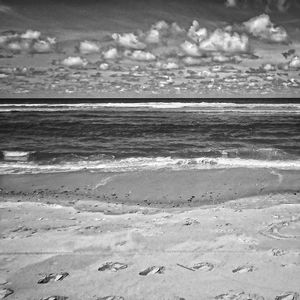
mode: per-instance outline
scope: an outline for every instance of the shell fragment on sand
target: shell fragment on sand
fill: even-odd
[[[4,288],[0,289],[0,299],[3,299],[14,293],[15,292],[11,289],[7,288]]]
[[[150,274],[162,274],[164,272],[165,268],[164,266],[153,266],[151,267],[150,267],[140,272],[139,275],[144,276],[146,276]]]
[[[69,276],[69,273],[65,272],[61,272],[63,273],[59,273],[53,274],[55,273],[48,274],[42,278],[38,281],[38,284],[45,284],[51,281],[60,281],[64,279],[65,277]]]
[[[115,262],[107,262],[105,263],[98,268],[98,271],[104,271],[109,270],[115,272],[119,271],[120,270],[125,269],[129,266],[123,263]]]

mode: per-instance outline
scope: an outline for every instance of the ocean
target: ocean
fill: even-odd
[[[48,102],[36,103],[25,101],[0,105],[0,174],[16,174],[66,172],[86,170],[92,172],[116,172],[144,170],[171,169],[175,170],[190,169],[234,168],[242,167],[257,168],[300,169],[300,101],[280,100],[246,100],[222,101],[186,102],[110,102],[84,101]]]

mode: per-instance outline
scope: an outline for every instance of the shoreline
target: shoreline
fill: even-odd
[[[95,210],[95,206],[99,203],[107,203],[117,205],[164,208],[187,207],[195,207],[218,204],[237,199],[268,194],[291,193],[296,195],[300,193],[300,172],[291,170],[257,169],[235,168],[237,169],[197,170],[176,171],[170,170],[141,171],[118,173],[101,173],[79,172],[42,174],[10,175],[0,175],[0,196],[3,200],[15,197],[23,201],[44,202],[46,198],[48,203],[53,203],[72,206],[79,202],[84,204],[93,203],[91,210]],[[87,210],[89,205],[85,205]]]

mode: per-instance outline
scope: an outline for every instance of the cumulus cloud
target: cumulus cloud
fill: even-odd
[[[201,42],[207,38],[208,34],[208,32],[206,28],[200,28],[198,21],[194,20],[190,28],[189,29],[187,34],[189,38],[193,40],[195,42]]]
[[[160,34],[159,30],[152,28],[147,34],[145,38],[145,42],[152,44],[156,44],[160,42]]]
[[[23,50],[22,47],[21,43],[17,41],[11,41],[13,42],[9,42],[7,45],[7,49],[15,53],[18,53],[22,51]]]
[[[3,33],[0,37],[0,46],[14,53],[28,52],[31,53],[47,53],[51,52],[55,50],[56,43],[56,39],[51,37],[41,38],[41,31],[35,31],[30,29],[23,33],[19,33],[12,31],[8,31]]]
[[[297,56],[294,56],[291,60],[288,65],[290,69],[295,70],[299,70],[300,68],[300,57],[296,55]]]
[[[164,21],[160,21],[151,26],[150,30],[144,34],[140,35],[144,38],[144,41],[148,44],[156,44],[167,41],[173,39],[177,39],[178,35],[182,35],[185,31],[184,29],[180,27],[176,22],[172,23],[171,25]]]
[[[181,48],[185,54],[189,56],[196,57],[202,56],[202,54],[198,46],[198,45],[195,44],[188,41],[185,41],[182,45],[181,43]]]
[[[103,55],[104,59],[111,60],[117,59],[118,57],[118,50],[116,48],[112,48],[108,50],[104,52],[103,51]]]
[[[192,66],[202,65],[204,63],[203,59],[195,58],[196,57],[191,57],[187,56],[189,57],[184,57],[183,60],[183,62],[185,65]]]
[[[169,61],[171,62],[157,62],[156,66],[161,69],[170,70],[174,69],[178,69],[179,67],[179,65],[175,62]]]
[[[0,13],[10,13],[12,11],[11,7],[7,6],[8,5],[1,4],[1,1],[0,4]]]
[[[85,67],[88,63],[89,62],[85,59],[78,56],[76,57],[68,57],[63,60],[62,60],[61,64],[68,67]]]
[[[271,21],[269,15],[265,14],[252,18],[244,23],[243,24],[247,32],[251,34],[255,37],[269,41],[279,43],[288,42],[289,38],[287,33],[285,29],[282,27],[276,27]]]
[[[142,61],[152,61],[156,59],[156,56],[149,52],[144,51],[140,50],[136,50],[132,52],[130,51],[126,51],[124,54],[124,55],[133,60]]]
[[[225,6],[230,8],[238,6],[237,5],[237,0],[226,0]]]
[[[49,53],[53,51],[53,46],[49,41],[43,40],[39,40],[35,42],[34,42],[32,46],[32,52],[35,53]]]
[[[133,49],[142,50],[146,48],[146,44],[143,43],[139,41],[137,36],[133,33],[126,33],[122,34],[114,33],[112,36],[112,37],[119,45],[124,47],[126,48]]]
[[[99,66],[100,69],[104,71],[109,69],[109,65],[106,63],[101,63]]]
[[[207,51],[221,51],[234,53],[245,52],[249,51],[249,40],[248,36],[244,34],[240,34],[236,32],[228,32],[221,29],[216,29],[209,37],[201,42],[199,46],[200,50]]]
[[[80,42],[79,48],[79,52],[82,54],[89,54],[98,53],[100,50],[100,48],[96,42],[90,41],[85,40],[85,41]]]
[[[41,35],[41,32],[37,31],[35,31],[28,29],[30,30],[28,30],[24,33],[19,36],[23,39],[39,39]]]

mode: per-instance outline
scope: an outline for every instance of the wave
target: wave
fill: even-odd
[[[233,168],[271,168],[287,170],[300,170],[300,160],[267,160],[249,159],[222,157],[216,158],[199,157],[197,158],[182,158],[160,157],[153,158],[149,157],[137,157],[135,158],[117,159],[97,160],[91,161],[85,160],[52,164],[39,164],[32,161],[26,162],[20,161],[16,162],[12,161],[4,161],[0,163],[0,174],[34,174],[45,173],[68,172],[82,171],[84,170],[92,172],[126,172],[148,170],[170,169],[173,170],[214,169]]]
[[[3,151],[1,154],[3,160],[6,161],[28,161],[30,156],[33,152],[29,151],[28,152],[24,151]]]
[[[50,104],[45,103],[37,104],[29,103],[21,104],[20,103],[14,104],[0,104],[0,112],[25,111],[63,111],[86,110],[109,109],[172,109],[176,110],[181,109],[214,111],[218,110],[225,111],[234,111],[273,112],[271,111],[286,113],[300,113],[300,103],[245,103],[223,102],[153,102],[125,103],[119,102],[121,103],[110,102],[112,103],[84,103]]]

